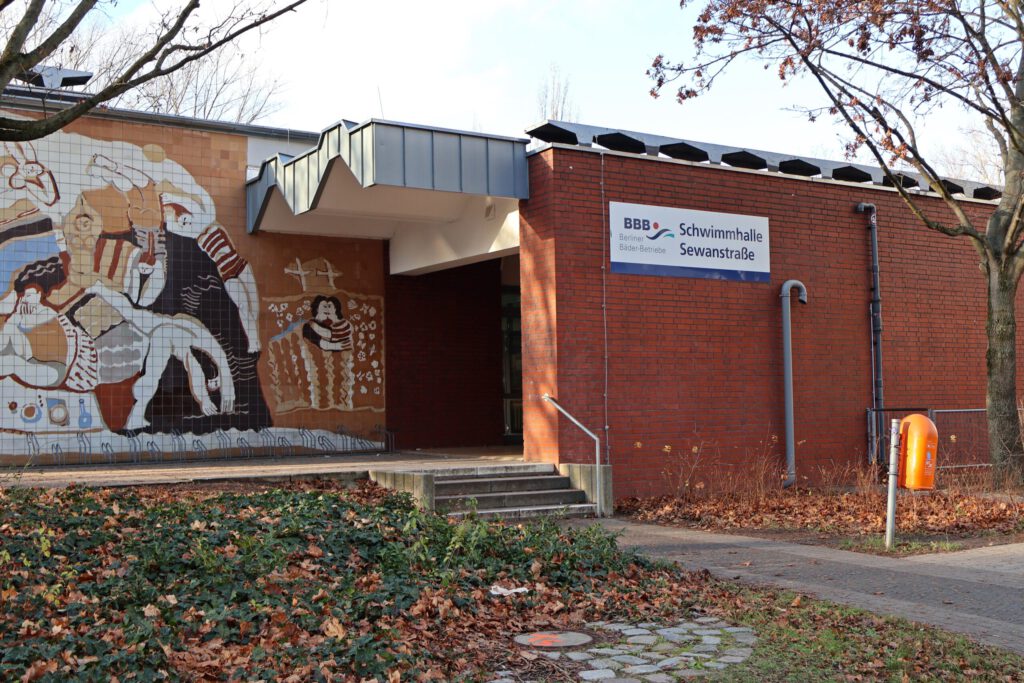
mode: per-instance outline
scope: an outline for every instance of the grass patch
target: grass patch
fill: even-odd
[[[1024,680],[1021,657],[1005,651],[978,646],[967,638],[914,624],[901,619],[883,618],[864,611],[821,601],[809,600],[790,592],[774,592],[724,585],[720,599],[709,602],[727,606],[721,613],[724,617],[752,626],[761,638],[752,658],[723,672],[722,679],[742,683],[756,683],[767,681],[1006,681],[1012,682]]]
[[[954,552],[962,550],[966,547],[964,543],[951,540],[921,540],[896,538],[891,549],[886,550],[884,536],[873,535],[863,537],[846,539],[837,544],[840,549],[874,554],[904,556],[908,556],[921,554]]]

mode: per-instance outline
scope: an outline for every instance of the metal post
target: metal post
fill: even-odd
[[[876,433],[880,436],[884,429],[884,372],[882,354],[882,325],[879,252],[878,235],[877,209],[874,204],[861,202],[854,207],[858,213],[867,213],[871,242],[872,285],[869,306],[871,341],[871,356],[873,389],[872,393],[875,415],[877,422]],[[871,452],[880,464],[883,456],[879,451],[879,444],[873,444]]]
[[[888,492],[885,546],[886,550],[890,550],[893,544],[895,533],[896,499],[900,444],[899,420],[894,418],[891,423]]]
[[[791,279],[785,282],[781,289],[780,298],[782,302],[782,315],[784,378],[784,413],[786,436],[786,453],[787,477],[782,484],[783,488],[788,488],[796,483],[794,419],[793,382],[792,378],[793,372],[792,340],[791,333],[791,289],[796,288],[798,292],[798,299],[802,304],[807,304],[807,289],[801,281]]]

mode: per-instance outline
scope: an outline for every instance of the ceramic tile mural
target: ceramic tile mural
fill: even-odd
[[[210,191],[160,145],[101,139],[63,131],[34,143],[4,143],[0,159],[0,453],[60,461],[86,461],[82,453],[114,459],[126,453],[141,461],[140,452],[159,459],[170,455],[249,454],[258,449],[335,450],[346,413],[383,413],[383,298],[344,288],[342,257],[297,258],[268,277],[239,253],[237,226],[224,225]],[[336,420],[286,420],[287,426],[274,426],[279,415],[308,415],[305,411],[338,413]],[[273,284],[271,293],[261,292],[266,276]],[[236,180],[241,194],[244,178]]]

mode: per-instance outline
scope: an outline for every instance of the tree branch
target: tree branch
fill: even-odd
[[[275,10],[229,17],[207,33],[203,44],[175,43],[175,38],[181,34],[189,18],[199,6],[199,0],[190,0],[173,22],[166,24],[151,46],[124,68],[96,93],[88,95],[81,101],[43,118],[26,120],[0,116],[0,139],[18,141],[37,139],[58,130],[97,106],[154,79],[166,76],[203,58],[243,35],[303,5],[308,0],[293,0]]]
[[[42,11],[44,4],[44,0],[31,0],[24,15],[9,35],[6,46],[0,56],[0,91],[8,85],[13,76],[20,72],[21,68],[22,52],[25,42],[36,23]]]
[[[863,130],[860,125],[849,112],[845,103],[833,90],[830,86],[825,74],[808,57],[800,56],[803,62],[822,88],[837,110],[857,136],[868,148],[880,165],[884,173],[914,215],[929,228],[949,236],[967,236],[980,254],[984,256],[984,242],[968,219],[958,226],[953,227],[944,225],[929,218],[920,207],[913,196],[904,188],[900,179],[896,177],[877,145]],[[948,203],[956,206],[958,213],[964,215],[957,202],[950,197],[947,191]]]
[[[69,38],[86,16],[94,7],[97,0],[82,0],[61,24],[54,30],[52,34],[31,51],[24,56],[21,63],[20,69],[24,71],[34,68]],[[11,80],[5,71],[0,70],[0,81],[6,85]],[[14,73],[9,76],[14,77],[18,73]]]

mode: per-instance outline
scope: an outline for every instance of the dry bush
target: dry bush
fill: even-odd
[[[712,445],[695,434],[694,439],[684,448],[676,451],[669,443],[662,447],[662,452],[666,454],[666,463],[661,473],[668,490],[680,499],[690,501],[705,494],[707,486],[702,470],[706,469],[711,463],[711,455]]]
[[[757,504],[778,495],[782,489],[781,485],[785,477],[785,466],[776,450],[778,439],[777,435],[769,433],[754,449],[746,451],[746,461],[725,463],[721,462],[709,463],[714,469],[712,475],[706,479],[707,485],[701,492],[706,496],[737,502],[744,502],[748,504]]]
[[[940,468],[936,473],[936,487],[947,491],[969,495],[993,492],[996,488],[992,468],[988,466],[980,466],[976,467],[961,467],[946,469]]]

